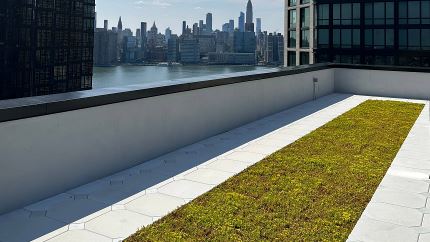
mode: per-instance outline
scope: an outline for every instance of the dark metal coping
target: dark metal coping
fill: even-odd
[[[34,97],[6,100],[0,101],[0,122],[10,121],[76,110],[141,99],[146,98],[170,94],[232,84],[297,74],[333,68],[339,68],[360,69],[415,72],[425,72],[430,73],[430,68],[395,67],[389,66],[373,66],[338,64],[326,64],[319,64],[296,67],[284,68],[274,68],[270,69],[208,76],[167,81],[138,85],[99,89]]]

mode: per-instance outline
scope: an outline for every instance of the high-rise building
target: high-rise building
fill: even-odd
[[[207,13],[206,18],[206,28],[207,32],[212,33],[213,31],[213,17],[212,13]]]
[[[190,38],[186,37],[187,38],[182,38],[180,42],[180,54],[181,62],[187,64],[195,64],[200,62],[200,51],[199,53],[200,48],[198,40],[194,38]]]
[[[219,53],[230,52],[232,51],[230,41],[230,33],[227,32],[229,31],[224,31],[220,32],[216,32],[216,52]]]
[[[79,0],[55,1],[29,1],[3,0],[0,5],[0,74],[1,78],[0,87],[0,99],[5,99],[49,94],[91,89],[92,85],[93,55],[95,15],[95,4],[94,0],[83,1]]]
[[[256,49],[256,37],[254,33],[252,32],[243,32],[235,31],[233,35],[233,52],[240,53],[255,53]]]
[[[126,35],[128,36],[124,36],[123,45],[124,45],[123,48],[122,58],[121,58],[123,63],[135,63],[138,58],[139,48],[138,50],[137,40],[135,36]]]
[[[229,31],[230,27],[230,23],[225,23],[224,25],[223,23],[222,30],[224,32],[231,32]]]
[[[199,32],[198,30],[199,33],[197,34],[202,34],[204,32],[205,28],[204,21],[203,20],[199,20]]]
[[[172,37],[168,40],[167,47],[167,61],[170,62],[178,62],[179,60],[179,37],[175,34],[171,36]]]
[[[245,31],[252,32],[254,32],[255,31],[253,19],[253,6],[251,0],[248,0],[246,14],[246,16]]]
[[[142,60],[144,60],[146,58],[147,46],[147,23],[145,22],[141,22],[141,41],[140,46],[141,46],[140,50],[140,54],[139,58]]]
[[[104,20],[104,29],[107,31],[109,28],[108,24],[108,20]]]
[[[171,38],[172,32],[170,28],[168,27],[165,31],[165,43],[167,44],[170,38]]]
[[[139,44],[141,40],[141,29],[139,28],[137,29],[136,30],[136,38],[138,42]]]
[[[120,16],[117,26],[118,31],[122,31],[123,30],[122,17]]]
[[[186,21],[183,21],[182,26],[182,35],[185,35],[187,30],[187,26]]]
[[[116,65],[118,61],[117,50],[117,39],[118,41],[117,33],[112,31],[105,28],[97,28],[95,32],[94,41],[94,66],[109,66]]]
[[[386,1],[358,0],[344,1],[340,0],[296,1],[286,1],[285,26],[286,40],[286,51],[285,60],[287,65],[297,65],[318,62],[330,62],[381,65],[430,66],[430,1],[426,0],[402,1]]]
[[[157,46],[157,42],[158,28],[157,29],[156,25],[154,21],[153,25],[148,33],[147,39],[148,49],[149,50],[153,49]]]
[[[261,18],[257,18],[256,21],[256,33],[259,34],[262,32],[262,22]]]
[[[278,34],[274,33],[274,34],[270,33],[266,38],[266,42],[265,46],[266,48],[265,53],[264,60],[266,64],[275,65],[283,65],[284,63],[284,37],[279,32]]]
[[[234,20],[229,20],[229,32],[234,32],[235,28]]]
[[[245,13],[241,12],[240,11],[240,15],[238,19],[238,28],[240,32],[245,32]]]
[[[199,35],[199,28],[198,23],[194,23],[193,25],[193,29],[192,32],[193,30],[193,35]]]

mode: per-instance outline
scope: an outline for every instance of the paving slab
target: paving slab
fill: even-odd
[[[125,238],[134,233],[141,228],[148,225],[152,223],[152,219],[151,217],[140,214],[126,210],[116,210],[105,214],[86,223],[85,228],[88,230],[104,236],[108,237],[112,239],[120,239]]]
[[[162,217],[176,209],[185,203],[186,200],[175,197],[159,193],[155,193],[151,194],[147,194],[139,198],[134,200],[124,206],[129,210],[132,211],[149,216],[154,217]]]
[[[112,239],[109,238],[86,230],[71,230],[73,231],[68,231],[53,238],[48,240],[48,242],[77,242],[75,241],[84,242],[112,242]]]

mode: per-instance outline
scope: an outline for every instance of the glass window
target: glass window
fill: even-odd
[[[296,0],[289,0],[289,6],[295,6],[296,4]]]
[[[336,25],[340,25],[341,14],[340,9],[340,4],[333,4],[333,24]]]
[[[385,24],[385,2],[375,2],[373,7],[374,19],[374,24],[381,25],[381,24]]]
[[[353,8],[352,12],[353,10],[352,16],[353,14],[353,25],[358,25],[360,24],[361,14],[361,7],[360,3],[353,3]]]
[[[351,33],[352,35],[351,29],[342,29],[341,32],[341,44],[342,48],[351,48],[352,44],[352,38]]]
[[[288,52],[288,66],[296,66],[296,52]]]
[[[371,3],[365,3],[365,24],[368,25],[372,25],[373,23],[373,4]]]
[[[386,19],[386,24],[394,24],[394,3],[392,2],[386,2],[385,7],[386,17],[385,15]]]
[[[300,47],[303,48],[309,48],[309,30],[302,30],[301,33],[301,42]]]
[[[308,28],[310,25],[310,19],[309,12],[310,14],[309,10],[310,11],[308,7],[307,8],[303,8],[300,10],[301,16],[300,15],[301,24],[301,28]]]
[[[399,23],[402,24],[407,24],[407,19],[408,15],[407,8],[407,2],[406,2],[402,1],[404,2],[399,2]]]
[[[393,47],[394,45],[394,30],[392,29],[386,29],[385,38],[386,36],[386,47]]]
[[[366,29],[365,32],[365,46],[368,48],[373,48],[373,30],[371,29]]]
[[[421,37],[422,45],[422,49],[425,50],[430,50],[430,29],[422,29]]]
[[[290,10],[289,13],[289,28],[296,28],[297,18],[297,14],[296,10]]]
[[[352,42],[353,47],[357,48],[360,47],[361,39],[361,34],[360,29],[353,29],[353,39],[352,37],[353,42],[353,44]]]
[[[422,24],[430,24],[430,1],[422,1],[421,4],[421,12]]]
[[[329,25],[329,5],[327,4],[320,4],[322,5],[318,5],[318,25]]]
[[[420,24],[420,1],[408,1],[408,24]]]
[[[305,4],[310,3],[310,0],[301,0],[301,4]]]
[[[352,4],[350,3],[345,3],[341,5],[341,14],[342,18],[341,23],[343,25],[351,25],[352,23]]]
[[[408,32],[408,49],[419,49],[420,45],[420,29],[409,29]]]
[[[295,48],[296,46],[296,31],[294,30],[293,30],[289,31],[288,47],[291,48]]]
[[[400,29],[399,32],[399,46],[402,50],[403,49],[407,48],[407,38],[408,40],[407,30],[405,29]]]
[[[300,65],[308,65],[309,63],[309,53],[307,52],[300,52]]]
[[[383,48],[385,45],[385,33],[384,29],[374,29],[374,33],[373,38],[374,36],[374,48]]]
[[[328,47],[329,45],[329,30],[327,29],[318,29],[317,40],[318,38],[318,46],[321,47]]]
[[[333,45],[335,48],[339,48],[341,43],[341,40],[340,29],[334,29],[333,32]]]

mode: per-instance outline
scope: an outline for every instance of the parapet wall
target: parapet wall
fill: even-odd
[[[0,129],[0,194],[8,194],[0,199],[0,214],[38,201],[144,162],[177,149],[299,104],[312,100],[314,95],[323,96],[334,92],[334,83],[333,70],[325,67],[310,67],[310,69],[258,71],[185,80],[149,86],[138,86],[64,94],[0,102]],[[314,93],[314,77],[318,78],[318,87]]]

